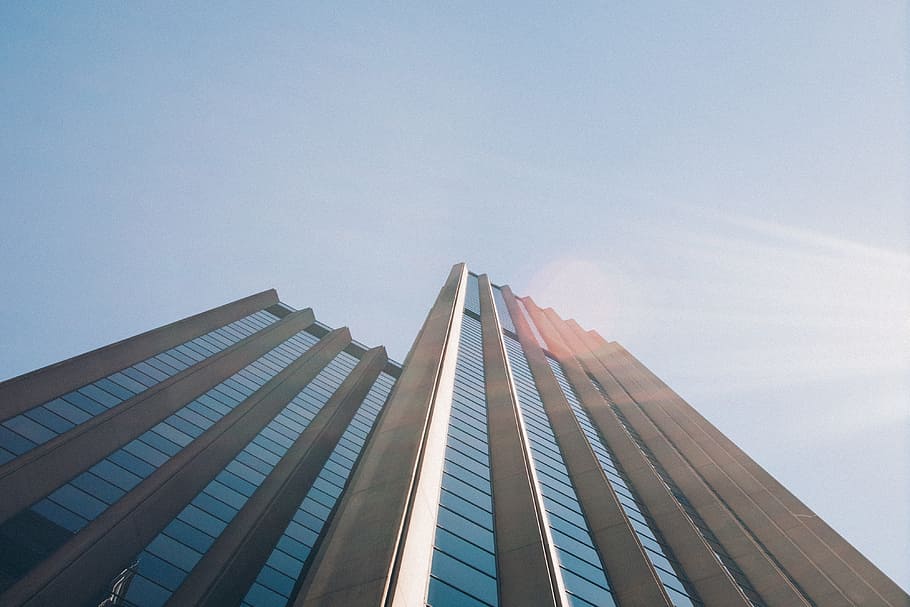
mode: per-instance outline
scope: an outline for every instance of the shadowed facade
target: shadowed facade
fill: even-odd
[[[364,348],[345,330],[319,324],[311,310],[293,310],[268,290],[2,383],[0,388],[0,605],[22,605],[160,605],[509,607],[534,606],[909,606],[910,597],[622,347],[457,264],[447,276],[403,365],[388,360],[383,348]]]

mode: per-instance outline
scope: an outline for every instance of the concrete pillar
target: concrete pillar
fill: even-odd
[[[202,607],[219,607],[223,605],[239,605],[301,502],[305,497],[387,361],[384,347],[369,350],[304,431],[192,571],[190,575],[172,596],[167,605],[175,607],[190,605]]]
[[[751,501],[755,508],[763,512],[798,549],[852,602],[862,605],[885,605],[904,606],[909,598],[891,581],[880,590],[869,579],[861,575],[807,525],[807,519],[817,519],[816,514],[804,506],[795,512],[791,510],[744,466],[742,458],[750,459],[741,450],[735,449],[742,457],[737,458],[717,440],[722,434],[624,348],[618,345],[614,356],[633,368],[645,382],[650,385],[655,396],[652,400],[666,412],[686,433],[691,441],[697,443],[708,455],[714,463]],[[773,478],[762,470],[764,479]],[[859,565],[863,564],[853,559]]]
[[[707,607],[749,607],[750,604],[738,585],[718,560],[710,547],[630,436],[625,431],[620,420],[591,382],[572,352],[583,352],[587,349],[581,341],[559,321],[553,322],[529,299],[524,299],[526,308],[550,349],[562,365],[570,382],[574,387],[589,416],[605,440],[678,561],[696,592]]]
[[[828,550],[822,550],[823,554],[811,554],[802,550],[788,535],[785,529],[803,530],[802,538],[807,541],[812,537],[815,549],[821,544],[792,514],[780,507],[770,516],[746,489],[752,489],[765,497],[769,497],[742,468],[730,464],[729,472],[720,465],[719,460],[731,464],[729,456],[712,441],[702,434],[681,411],[678,403],[681,399],[668,388],[654,382],[620,345],[616,345],[606,361],[608,367],[622,384],[625,378],[633,378],[639,391],[635,398],[642,409],[668,437],[682,455],[793,581],[816,604],[829,606],[860,604],[886,606],[886,602],[859,579],[856,586],[841,586],[835,576],[828,575],[823,568],[839,570],[841,576],[850,576],[849,569]]]
[[[591,533],[595,548],[600,556],[618,603],[624,607],[673,606],[633,529],[557,380],[509,288],[505,286],[502,291],[535,382]]]
[[[910,605],[910,596],[847,541],[837,532],[763,468],[693,408],[686,405],[692,419],[779,501],[817,536],[854,571],[892,605],[902,606]]]
[[[314,321],[313,312],[307,309],[289,315],[282,320],[152,387],[58,436],[0,467],[0,495],[6,496],[0,503],[0,523],[51,492],[64,483],[90,467],[109,454],[132,440],[195,398],[246,366],[291,336],[304,329]]]
[[[397,605],[419,605],[424,601],[431,560],[447,430],[449,420],[467,273],[465,264],[458,264],[453,267],[405,361],[401,373],[330,524],[294,602],[295,607],[371,607]]]
[[[351,341],[347,328],[333,331],[149,476],[0,597],[0,603],[7,607],[22,606],[34,607],[67,604],[80,605],[91,599],[189,503],[274,416]]]
[[[563,606],[564,593],[560,588],[555,556],[547,540],[542,499],[534,483],[531,456],[520,418],[518,403],[511,377],[489,280],[485,274],[479,277],[479,287],[489,438],[496,555],[501,607],[544,606]]]
[[[769,607],[791,607],[795,605],[809,605],[792,583],[769,558],[746,530],[673,446],[650,418],[645,415],[634,398],[634,393],[628,392],[614,377],[601,360],[609,349],[604,344],[587,342],[592,337],[583,331],[574,331],[588,348],[588,352],[579,352],[578,357],[583,367],[602,385],[611,401],[617,406],[670,477],[683,493],[729,554],[737,563],[756,590]]]

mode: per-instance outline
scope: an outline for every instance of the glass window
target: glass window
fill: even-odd
[[[47,408],[63,418],[74,424],[79,424],[89,419],[90,415],[81,409],[59,398],[46,403]]]
[[[92,520],[106,508],[106,504],[73,485],[70,484],[61,486],[48,497],[54,501],[88,520]]]
[[[146,552],[139,563],[139,571],[144,577],[153,579],[163,587],[172,591],[177,588],[184,578],[185,573],[176,567],[164,561],[152,554]]]
[[[432,607],[487,607],[490,605],[470,596],[436,578],[431,578],[429,587],[427,603]]]
[[[227,516],[230,510],[222,505],[217,517],[202,508],[212,505],[212,501],[197,498],[182,511],[177,517],[212,537],[218,537],[226,526],[226,522],[220,517]]]
[[[175,519],[166,527],[166,534],[172,537],[201,553],[205,553],[210,548],[214,541],[213,537],[197,528],[186,523],[179,519]]]
[[[262,567],[257,578],[257,582],[282,594],[285,596],[289,596],[294,586],[295,580],[268,565]]]
[[[100,478],[90,471],[86,471],[73,479],[73,484],[77,487],[109,504],[113,503],[123,495],[123,490]]]
[[[492,577],[451,557],[443,552],[436,550],[433,555],[432,570],[434,577],[446,580],[453,586],[457,587],[490,604],[494,604],[498,601],[496,580]]]
[[[437,522],[440,527],[449,531],[456,535],[465,539],[491,552],[494,550],[493,539],[493,535],[490,530],[475,523],[459,515],[444,507],[440,507]]]
[[[300,572],[303,562],[300,560],[292,557],[286,553],[280,550],[274,550],[268,560],[268,564],[277,570],[295,580]]]
[[[57,435],[53,431],[23,415],[21,415],[6,420],[3,425],[34,443],[42,444]]]
[[[147,551],[164,559],[168,562],[187,572],[193,568],[200,558],[200,554],[196,551],[164,534],[159,534],[148,546]]]
[[[475,568],[491,576],[496,576],[495,559],[493,554],[447,531],[443,528],[438,528],[436,535],[436,547]]]
[[[354,444],[347,440],[351,426],[372,427],[380,408],[370,403],[385,402],[394,380],[382,372],[374,383],[354,417],[317,478],[317,483],[331,492],[321,491],[315,483],[299,506],[271,554],[266,565],[260,571],[256,581],[248,591],[243,604],[254,605],[274,605],[283,606],[287,601],[293,585],[280,589],[275,589],[270,577],[287,574],[294,579],[305,573],[301,569],[318,537],[322,533],[338,494],[337,490],[331,488],[345,483],[350,470],[346,460],[355,461],[363,444]],[[347,370],[352,369],[357,360],[342,352],[347,361]],[[346,374],[338,372],[335,380],[339,383]],[[274,592],[270,594],[265,592],[267,585],[272,585]],[[321,504],[312,498],[318,494]],[[321,399],[326,399],[324,390]],[[294,565],[297,560],[301,565]]]
[[[49,409],[44,407],[38,407],[26,413],[25,416],[37,422],[56,433],[61,433],[74,426],[72,423],[58,415]]]

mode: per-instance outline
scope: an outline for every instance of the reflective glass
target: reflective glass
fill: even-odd
[[[434,551],[431,571],[434,579],[440,579],[470,595],[490,605],[494,605],[498,602],[496,579],[447,554],[437,547]]]
[[[268,423],[246,446],[144,550],[137,558],[139,565],[137,575],[170,588],[164,581],[156,578],[156,572],[143,566],[147,554],[156,555],[185,571],[177,585],[205,554],[203,533],[215,538],[220,534],[221,523],[206,515],[205,509],[215,501],[225,504],[219,510],[219,516],[224,523],[229,523],[243,507],[266,477],[258,472],[253,482],[244,479],[230,470],[242,465],[238,457],[243,453],[250,455],[248,448],[268,436],[274,435],[275,429],[290,414],[309,411],[315,416],[357,364],[357,359],[346,352],[341,352]],[[277,591],[293,588],[293,580],[274,570],[270,570],[259,582]],[[163,603],[154,603],[139,595],[134,594],[130,588],[126,599],[141,607],[156,607]],[[287,445],[272,443],[277,462],[294,443],[289,441]],[[187,528],[199,530],[195,533],[189,533]],[[238,393],[237,399],[244,395]]]
[[[686,592],[694,597],[694,590],[687,590],[690,586],[681,568],[673,566],[667,558],[670,552],[656,529],[651,527],[642,511],[644,507],[640,504],[613,453],[591,421],[558,361],[547,356],[547,361],[588,442],[599,461],[607,479],[616,493],[620,504],[642,543],[648,543],[645,553],[655,568],[664,568],[656,571],[664,584],[665,588],[672,588]]]
[[[488,607],[489,604],[472,597],[442,581],[437,578],[431,578],[428,593],[427,604],[433,607]]]
[[[335,488],[346,483],[362,448],[363,442],[351,440],[358,435],[363,435],[363,429],[371,429],[395,382],[395,378],[383,372],[375,381],[308,493],[295,512],[270,555],[243,599],[242,605],[249,607],[284,607],[287,603],[296,580],[303,574],[311,552],[323,532],[339,494]],[[277,584],[275,580],[288,579],[293,583]]]
[[[594,604],[613,605],[606,572],[594,547],[586,520],[583,516],[573,487],[569,478],[555,437],[525,355],[519,342],[511,336],[504,334],[503,338],[511,372],[514,379],[522,421],[531,447],[532,461],[539,482],[538,486],[544,498],[544,512],[558,557],[564,565],[577,558],[589,564],[588,575],[583,578],[574,574],[569,575],[561,568],[563,580],[568,594],[590,601],[590,597],[599,597]],[[562,519],[566,509],[573,513]],[[564,508],[553,508],[554,503]]]
[[[186,431],[186,435],[195,438],[241,402],[218,396],[220,413],[208,408],[210,418],[189,412],[192,407],[205,407],[199,401],[205,398],[212,404],[218,390],[217,386],[122,447],[30,507],[31,512],[42,516],[71,533],[77,532],[94,519],[179,451],[180,447],[169,438],[180,438],[175,429],[176,420],[190,414],[195,425],[183,424],[181,432]],[[261,369],[263,361],[283,360],[287,361],[299,357],[319,339],[305,332],[299,332],[233,376],[251,378],[250,369]],[[227,521],[232,516],[231,507],[223,501],[210,497],[211,503],[202,508]],[[63,533],[45,537],[40,549],[45,554],[49,554],[67,539]],[[255,379],[255,384],[262,385],[287,365],[283,363],[269,373]],[[0,536],[4,535],[5,525],[14,523],[9,521],[0,527]],[[100,479],[107,479],[102,485]]]
[[[470,315],[464,315],[456,365],[452,410],[448,432],[443,478],[427,601],[429,605],[470,604],[498,605],[493,527],[488,436],[480,322]]]
[[[479,288],[478,277],[473,274],[469,274],[467,279],[465,299],[465,308],[476,314],[480,315]]]
[[[697,512],[692,507],[633,427],[629,423],[622,411],[610,398],[607,392],[596,378],[588,373],[588,378],[617,416],[623,429],[647,459],[669,491],[676,497],[684,511],[706,541],[712,547],[719,562],[730,574],[755,607],[765,607],[763,603],[749,581],[729,556]],[[648,518],[633,515],[629,517],[642,542],[649,549],[645,553],[661,564],[658,572],[675,605],[682,607],[700,604],[690,584],[657,530],[650,527],[639,518]],[[625,483],[626,491],[630,493],[629,484]],[[638,506],[639,511],[643,511],[643,506]],[[663,564],[669,558],[668,566]]]
[[[119,404],[158,383],[167,379],[188,366],[177,359],[176,350],[184,346],[176,347],[58,397],[2,422],[1,427],[16,435],[11,437],[0,434],[0,447],[19,456],[86,421],[91,417]],[[262,310],[214,331],[209,336],[229,328],[231,332],[213,353],[224,349],[279,319],[275,315]]]
[[[502,328],[514,334],[516,333],[515,327],[512,320],[506,304],[501,289],[493,285],[492,289],[495,305],[499,313],[499,317],[501,321]]]

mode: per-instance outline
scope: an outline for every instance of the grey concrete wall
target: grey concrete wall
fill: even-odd
[[[7,606],[58,606],[64,604],[80,605],[92,598],[147,545],[244,446],[339,352],[351,341],[348,329],[338,329],[326,335],[323,339],[144,480],[0,597],[0,604]]]
[[[768,556],[752,537],[676,449],[672,443],[639,406],[632,391],[628,391],[602,362],[609,350],[605,343],[589,343],[590,335],[579,329],[576,333],[589,349],[588,353],[579,353],[579,359],[585,370],[598,380],[611,400],[620,410],[665,471],[680,489],[729,554],[737,563],[763,600],[771,607],[786,607],[809,604],[787,577]]]
[[[314,482],[387,361],[385,350],[381,347],[366,351],[361,360],[279,462],[170,599],[167,605],[174,607],[189,605],[216,607],[239,604]]]
[[[718,560],[710,547],[630,436],[625,431],[620,420],[591,382],[573,352],[586,352],[587,348],[558,318],[548,317],[527,297],[525,304],[539,331],[546,341],[550,350],[561,363],[570,382],[574,386],[582,404],[612,452],[642,502],[702,601],[707,607],[750,606],[749,602],[734,580]]]
[[[624,348],[617,344],[615,358],[632,367],[652,390],[655,402],[683,429],[690,440],[701,446],[724,476],[730,479],[751,500],[743,507],[759,509],[780,529],[781,534],[814,564],[849,600],[861,605],[889,605],[899,607],[907,604],[909,596],[876,569],[863,566],[868,560],[855,558],[859,553],[854,550],[849,552],[837,551],[816,534],[808,522],[813,519],[820,520],[814,512],[804,506],[794,511],[787,507],[780,498],[781,494],[770,489],[772,477],[762,470],[759,474],[767,483],[760,482],[752,473],[760,468],[739,449],[732,449],[730,441]],[[754,465],[747,467],[749,461]]]
[[[839,584],[841,576],[850,576],[850,571],[827,550],[820,550],[810,554],[800,548],[789,536],[788,531],[804,531],[802,538],[808,541],[811,534],[793,515],[782,508],[771,514],[764,510],[755,498],[768,496],[743,469],[724,470],[718,462],[730,457],[713,442],[702,436],[697,441],[692,435],[698,433],[691,421],[681,412],[676,394],[653,381],[622,347],[615,346],[607,361],[607,365],[622,384],[624,377],[634,382],[636,392],[635,397],[642,409],[662,430],[683,456],[793,581],[818,605],[888,605],[885,601],[862,581],[854,577]],[[824,569],[838,569],[840,575],[829,574]],[[755,491],[757,495],[749,495],[748,489]],[[820,542],[815,538],[816,549]]]
[[[521,425],[517,399],[508,366],[490,283],[486,275],[481,275],[479,284],[483,353],[489,434],[491,474],[498,581],[501,607],[521,607],[526,605],[547,606],[563,605],[564,598],[558,582],[558,566],[544,530],[545,524],[542,500],[533,481],[532,463],[526,436]]]
[[[442,471],[445,432],[448,422],[467,271],[463,263],[452,268],[404,363],[401,374],[340,503],[294,602],[295,607],[372,607],[397,604],[418,605],[425,597]]]
[[[292,314],[261,331],[214,355],[79,425],[0,467],[0,494],[7,496],[0,504],[0,522],[6,520],[147,430],[174,412],[313,322],[312,310],[303,310]]]
[[[509,288],[504,286],[503,294],[539,393],[591,533],[592,539],[610,580],[612,591],[619,604],[625,607],[654,607],[662,605],[668,607],[672,604],[636,535],[588,441],[557,380]]]

